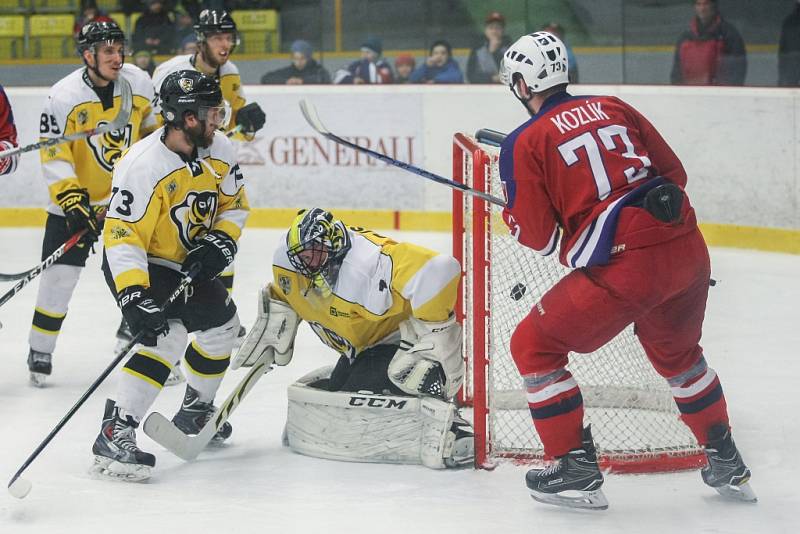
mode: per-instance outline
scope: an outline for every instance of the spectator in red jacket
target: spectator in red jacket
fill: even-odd
[[[695,0],[694,7],[696,15],[690,23],[689,29],[680,36],[676,45],[673,68],[671,74],[672,84],[695,85],[744,85],[747,67],[745,44],[739,32],[734,26],[723,19],[718,7],[718,0]]]

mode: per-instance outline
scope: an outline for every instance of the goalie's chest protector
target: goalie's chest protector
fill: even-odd
[[[394,258],[382,249],[384,239],[372,234],[366,235],[351,231],[352,247],[344,259],[332,291],[308,290],[309,280],[295,271],[288,260],[285,238],[275,254],[274,269],[275,288],[280,298],[288,302],[303,320],[307,322],[323,342],[340,353],[352,358],[364,349],[381,342],[386,342],[392,333],[396,333],[400,323],[412,315],[410,305],[393,286]]]

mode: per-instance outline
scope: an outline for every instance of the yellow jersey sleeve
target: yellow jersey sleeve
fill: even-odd
[[[232,131],[236,126],[236,122],[238,111],[247,104],[238,71],[237,70],[220,76],[220,84],[223,97],[230,105],[232,115],[227,130]],[[256,134],[246,134],[238,132],[229,138],[241,141],[252,141]]]
[[[75,168],[75,160],[72,149],[72,143],[62,143],[40,149],[40,157],[43,173],[48,189],[50,198],[53,203],[57,204],[56,196],[69,189],[79,188],[80,185]],[[62,137],[76,132],[74,117],[70,118],[70,104],[52,93],[46,103],[40,119],[40,141]]]

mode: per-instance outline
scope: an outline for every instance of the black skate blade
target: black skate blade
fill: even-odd
[[[537,501],[545,504],[549,504],[566,508],[593,510],[606,510],[609,506],[606,498],[601,489],[590,491],[583,491],[573,490],[552,494],[539,492],[529,489],[532,498]]]
[[[748,481],[740,485],[725,485],[715,488],[718,493],[723,497],[729,500],[733,500],[742,502],[755,503],[758,501],[757,497],[750,485]]]
[[[145,482],[151,477],[151,467],[147,465],[122,463],[107,457],[96,455],[93,458],[93,464],[89,469],[89,473],[92,478],[127,482]]]

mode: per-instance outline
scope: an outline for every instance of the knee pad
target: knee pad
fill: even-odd
[[[551,348],[545,345],[545,337],[529,313],[517,326],[511,338],[510,347],[512,357],[521,375],[543,374],[567,365],[567,358],[565,354],[553,353]]]
[[[237,314],[234,314],[232,318],[222,325],[202,331],[196,333],[196,343],[206,353],[212,355],[230,355],[240,327],[240,322]]]

